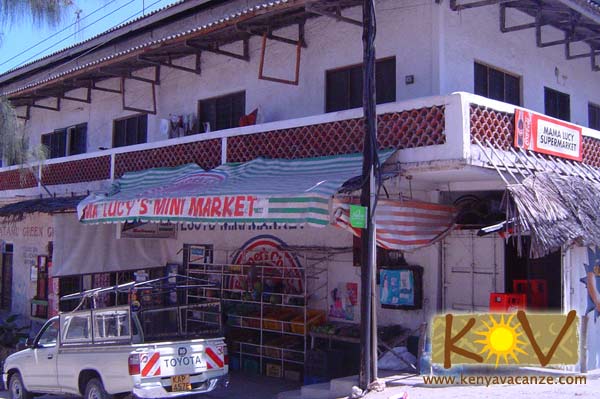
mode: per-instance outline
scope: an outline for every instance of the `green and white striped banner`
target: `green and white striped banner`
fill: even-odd
[[[164,222],[237,223],[276,223],[296,225],[303,224],[322,226],[329,224],[331,199],[346,181],[362,174],[362,153],[293,160],[259,158],[243,164],[226,164],[209,171],[204,170],[194,163],[173,168],[157,168],[136,172],[127,173],[115,183],[109,193],[96,193],[89,196],[78,205],[78,219],[84,223],[133,222]],[[381,163],[391,155],[392,150],[380,153]]]

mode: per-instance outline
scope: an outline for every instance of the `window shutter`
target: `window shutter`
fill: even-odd
[[[378,61],[376,65],[376,90],[377,104],[379,104],[396,101],[396,67],[395,56],[394,58]]]

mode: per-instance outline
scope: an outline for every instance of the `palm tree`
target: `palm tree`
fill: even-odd
[[[64,15],[64,11],[72,5],[72,0],[0,0],[0,45],[3,30],[19,22],[31,20],[35,26],[43,26],[54,27],[58,25]],[[6,97],[0,96],[0,166],[3,158],[10,165],[16,164],[25,165],[31,159],[43,160],[45,152],[43,148],[29,148],[28,141],[24,133],[23,124],[17,117],[14,109]]]
[[[25,20],[30,18],[36,26],[46,25],[52,27],[56,26],[60,21],[64,11],[68,7],[72,4],[72,0],[0,0],[0,23],[4,26]]]

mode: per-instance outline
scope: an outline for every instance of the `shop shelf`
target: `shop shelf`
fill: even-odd
[[[320,310],[307,310],[306,321],[306,325],[304,323],[304,315],[298,316],[291,320],[290,326],[293,333],[300,334],[305,334],[307,330],[306,327],[307,326],[318,325],[324,323],[326,319],[325,312]]]

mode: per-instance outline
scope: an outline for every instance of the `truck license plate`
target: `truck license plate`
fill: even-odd
[[[171,382],[172,392],[190,391],[192,388],[190,381],[190,377],[189,374],[185,374],[187,375],[180,375],[172,376],[171,378]]]

